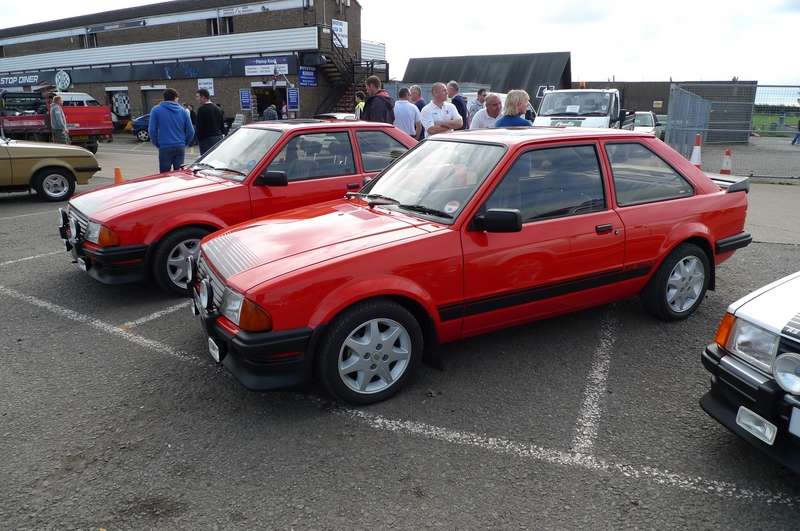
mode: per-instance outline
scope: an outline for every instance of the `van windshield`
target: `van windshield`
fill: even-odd
[[[540,106],[539,116],[605,116],[609,115],[611,108],[611,94],[599,92],[551,92],[545,94]]]

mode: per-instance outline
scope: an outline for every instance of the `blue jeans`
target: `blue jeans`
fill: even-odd
[[[177,170],[184,164],[185,156],[185,149],[182,145],[173,147],[159,148],[158,154],[159,162],[159,172],[163,173],[171,170]]]
[[[794,138],[793,139],[791,145],[800,144],[800,132],[799,132],[797,133],[796,133]]]

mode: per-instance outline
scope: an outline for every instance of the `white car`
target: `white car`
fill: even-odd
[[[710,391],[701,398],[701,406],[708,414],[730,430],[796,473],[800,473],[800,271],[764,287],[742,298],[730,306],[720,325],[714,342],[706,348],[702,358],[703,365],[712,374]]]

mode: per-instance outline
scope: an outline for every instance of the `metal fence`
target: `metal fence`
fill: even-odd
[[[675,83],[671,87],[665,141],[685,156],[690,156],[696,133],[700,134],[703,142],[703,168],[709,171],[719,171],[725,149],[732,149],[733,172],[737,174],[764,177],[800,178],[800,146],[792,143],[800,129],[800,87],[758,85],[754,82]]]

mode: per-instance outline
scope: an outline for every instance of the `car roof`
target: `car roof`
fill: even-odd
[[[483,129],[445,133],[437,135],[432,138],[439,139],[486,142],[491,143],[502,143],[510,146],[533,141],[566,140],[572,139],[599,138],[652,138],[652,136],[627,130],[595,128],[569,127],[536,127],[518,127]]]
[[[392,127],[394,125],[380,122],[371,122],[347,120],[338,121],[309,119],[296,119],[292,120],[285,120],[258,122],[248,124],[244,127],[277,130],[285,131],[299,129],[325,129],[333,127],[340,128],[357,128],[361,129],[368,128],[381,128]]]

